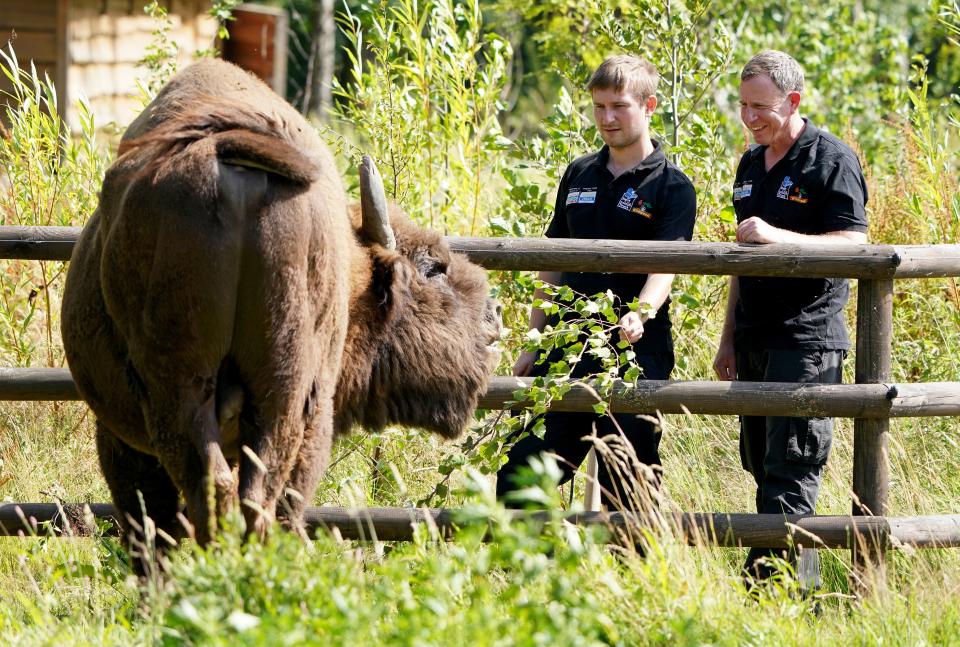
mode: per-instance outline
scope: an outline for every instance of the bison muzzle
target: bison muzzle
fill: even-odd
[[[451,438],[465,428],[498,360],[499,306],[489,298],[485,272],[451,250],[437,233],[416,227],[398,208],[387,204],[379,174],[368,160],[361,167],[361,204],[350,205],[331,156],[307,121],[262,83],[229,63],[206,59],[175,76],[125,133],[117,158],[105,175],[98,208],[83,230],[70,263],[63,303],[62,324],[64,347],[78,389],[96,415],[96,440],[101,467],[126,532],[146,513],[167,534],[180,536],[180,492],[198,541],[209,541],[218,517],[239,502],[249,532],[262,533],[274,517],[297,530],[329,458],[333,438],[357,425],[376,431],[390,424],[419,426]]]

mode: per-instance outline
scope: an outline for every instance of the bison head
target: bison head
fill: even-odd
[[[499,360],[498,344],[501,333],[500,305],[490,298],[485,272],[461,255],[452,253],[440,234],[414,225],[397,207],[387,205],[381,180],[372,165],[366,159],[361,171],[361,206],[354,206],[354,219],[363,222],[358,235],[368,252],[366,287],[353,301],[337,399],[337,430],[342,432],[357,424],[376,431],[392,423],[421,427],[452,438],[465,428]]]

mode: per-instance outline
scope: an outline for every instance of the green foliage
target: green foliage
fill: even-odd
[[[939,106],[932,103],[928,95],[928,81],[923,61],[918,61],[914,69],[915,87],[906,91],[910,101],[909,126],[904,129],[909,153],[901,162],[895,200],[896,210],[888,216],[891,230],[909,230],[912,243],[953,244],[960,242],[960,165],[956,153],[960,141],[960,104],[954,102]],[[959,365],[954,351],[960,342],[960,293],[955,277],[939,281],[920,281],[910,289],[901,289],[897,294],[894,323],[897,342],[894,351],[894,365],[898,374],[911,381],[955,380]],[[917,320],[917,312],[923,312],[922,321]]]
[[[427,527],[418,528],[414,541],[384,553],[382,545],[361,551],[321,536],[309,549],[292,537],[282,535],[244,545],[229,535],[215,553],[196,550],[172,567],[176,584],[163,604],[166,611],[161,621],[166,641],[178,643],[224,644],[238,640],[251,645],[282,640],[311,644],[321,639],[341,644],[449,644],[458,640],[481,645],[497,643],[512,635],[539,634],[538,643],[595,644],[610,621],[599,607],[601,601],[581,586],[579,576],[593,563],[607,563],[591,533],[566,529],[558,518],[529,525],[511,525],[504,510],[495,505],[485,480],[476,478],[471,485],[479,491],[461,518],[463,528],[454,544],[446,545]],[[495,541],[486,545],[480,541],[491,519]],[[546,595],[554,599],[548,606],[540,603]]]
[[[527,331],[520,350],[540,353],[537,363],[544,364],[552,351],[562,351],[559,359],[550,362],[545,376],[535,377],[530,387],[517,390],[509,407],[523,410],[515,415],[500,415],[486,419],[483,424],[469,431],[454,451],[448,454],[437,469],[444,477],[429,495],[419,501],[417,505],[439,505],[447,499],[450,476],[458,470],[469,468],[484,474],[494,474],[505,460],[506,450],[526,434],[532,433],[542,437],[545,430],[542,417],[554,402],[561,400],[573,385],[572,372],[586,356],[599,364],[600,370],[590,377],[590,387],[595,400],[593,407],[596,414],[607,415],[614,387],[621,376],[626,388],[635,387],[643,371],[635,362],[636,356],[630,345],[619,339],[619,303],[610,291],[586,297],[565,286],[557,287],[537,280],[533,286],[545,295],[547,299],[535,299],[532,306],[557,319],[556,325],[547,325],[542,332],[534,329]],[[627,308],[637,312],[641,305],[635,300]]]
[[[429,0],[421,6],[414,0],[402,0],[370,7],[365,15],[371,22],[365,29],[359,17],[348,10],[338,18],[350,45],[345,51],[350,64],[350,79],[345,85],[335,84],[336,114],[350,129],[362,147],[378,161],[389,194],[423,222],[446,233],[475,234],[484,224],[485,185],[497,172],[502,151],[512,144],[501,136],[497,116],[511,48],[497,35],[484,33],[477,1]]]
[[[65,541],[42,532],[39,538],[0,547],[0,582],[7,593],[0,605],[0,638],[5,644],[110,645],[154,644],[173,645],[299,644],[312,645],[432,645],[462,643],[481,645],[547,645],[778,644],[949,644],[960,628],[953,582],[944,578],[931,593],[918,586],[939,569],[947,578],[960,567],[947,553],[896,559],[904,577],[902,593],[888,592],[859,601],[843,596],[821,597],[822,615],[813,615],[814,600],[803,600],[788,569],[754,599],[748,598],[719,551],[688,549],[668,525],[657,531],[621,535],[617,545],[605,545],[609,529],[576,527],[563,521],[556,493],[557,466],[549,460],[532,465],[524,492],[527,499],[545,506],[546,516],[516,520],[495,501],[487,479],[472,472],[459,496],[465,502],[454,538],[445,542],[429,524],[416,527],[412,541],[398,544],[341,542],[324,533],[308,544],[285,532],[245,542],[235,528],[220,535],[217,544],[204,550],[189,544],[172,557],[162,580],[136,582],[103,525],[90,540]],[[635,541],[644,546],[644,558],[634,552]]]
[[[244,0],[213,0],[212,4],[207,14],[217,21],[218,27],[217,37],[221,39],[229,39],[229,33],[227,23],[234,20],[233,11]]]
[[[952,120],[946,125],[931,113],[931,107],[928,97],[928,81],[922,60],[915,69],[917,88],[906,90],[912,107],[909,113],[911,143],[916,151],[912,161],[915,167],[914,180],[906,201],[914,219],[919,222],[925,222],[929,228],[926,238],[930,243],[953,243],[960,240],[960,197],[956,174],[949,171],[960,169],[956,159],[957,137],[960,137],[960,128],[956,128],[960,112],[955,105],[947,107],[946,113]]]
[[[954,0],[953,2],[944,1],[939,6],[938,19],[945,27],[951,42],[956,46],[960,46],[960,4]]]
[[[7,52],[0,50],[0,73],[13,86],[1,120],[6,123],[0,141],[0,214],[3,224],[26,226],[69,226],[83,222],[94,211],[96,194],[89,189],[100,184],[105,166],[103,153],[96,142],[94,117],[85,102],[78,102],[77,111],[81,127],[79,133],[72,133],[58,114],[58,98],[52,82],[47,76],[41,78],[33,66],[28,70],[21,67],[12,48]],[[60,262],[16,263],[5,262],[8,270],[0,273],[0,352],[6,365],[28,366],[40,355],[47,366],[57,366],[63,362],[58,336],[59,297],[65,266]]]
[[[139,90],[142,104],[146,106],[169,79],[177,72],[180,47],[169,35],[174,25],[169,13],[171,4],[164,6],[157,0],[153,0],[143,8],[145,13],[157,24],[152,34],[152,39],[138,65],[146,69],[147,79],[137,78],[136,82]],[[217,22],[217,38],[223,40],[230,38],[227,23],[234,20],[233,11],[243,0],[214,0],[206,13]],[[216,57],[219,50],[212,46],[194,51],[193,57]]]
[[[146,50],[144,57],[138,63],[147,70],[148,78],[144,80],[138,80],[142,103],[145,107],[159,90],[173,75],[177,70],[177,59],[180,49],[177,43],[170,38],[170,32],[173,27],[173,22],[169,15],[167,7],[161,6],[159,0],[153,0],[144,7],[144,12],[156,22],[156,27],[152,33],[152,39]]]
[[[956,0],[930,0],[917,9],[910,24],[909,39],[912,51],[922,56],[927,62],[930,75],[930,91],[933,98],[941,99],[960,93],[960,40],[958,32],[960,21],[960,14]]]

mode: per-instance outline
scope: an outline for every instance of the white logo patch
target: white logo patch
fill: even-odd
[[[583,204],[591,204],[595,203],[596,199],[597,189],[591,189],[589,190],[582,190],[579,195],[578,203]]]
[[[750,196],[752,192],[752,183],[746,183],[734,187],[733,200],[737,201]]]
[[[580,189],[571,189],[568,193],[566,200],[566,205],[577,204],[580,194]]]
[[[620,199],[617,206],[620,209],[627,210],[629,211],[638,195],[636,191],[632,188],[628,188],[627,190]]]
[[[778,190],[776,197],[784,200],[788,199],[789,192],[794,183],[789,176],[785,176]]]

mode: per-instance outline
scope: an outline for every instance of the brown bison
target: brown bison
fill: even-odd
[[[305,120],[261,82],[230,64],[208,59],[191,66],[173,78],[125,133],[116,162],[106,171],[98,209],[83,230],[69,266],[61,321],[65,351],[78,389],[96,415],[96,438],[101,467],[126,531],[145,511],[164,532],[178,536],[179,490],[199,541],[209,541],[217,517],[239,499],[248,531],[260,533],[274,516],[296,530],[329,457],[333,437],[358,424],[376,431],[389,424],[412,425],[453,437],[466,425],[496,363],[500,308],[490,299],[484,271],[452,252],[438,234],[414,226],[400,210],[387,206],[379,176],[366,159],[361,168],[361,205],[349,206],[332,158]]]

